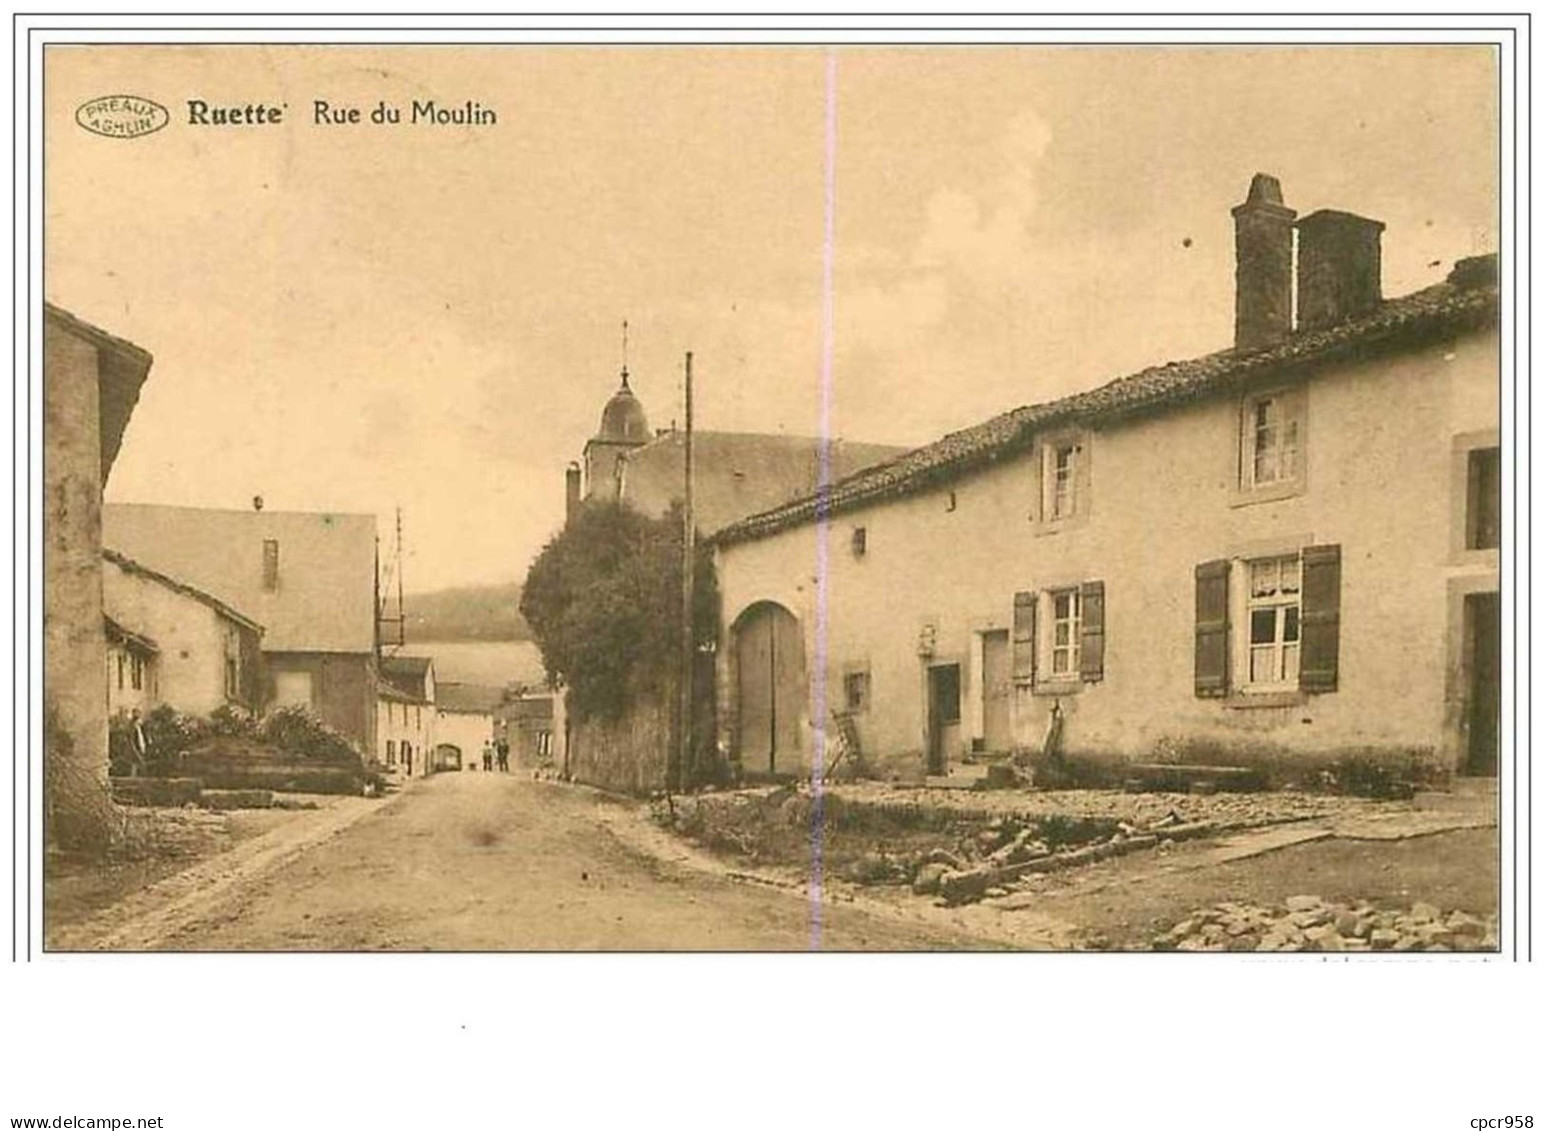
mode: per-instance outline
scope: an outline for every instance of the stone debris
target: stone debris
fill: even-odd
[[[1410,952],[1491,951],[1498,949],[1497,918],[1494,913],[1479,917],[1458,909],[1445,913],[1433,904],[1420,901],[1407,910],[1382,909],[1362,900],[1352,904],[1331,902],[1313,895],[1295,895],[1274,907],[1226,902],[1194,912],[1152,940],[1152,949],[1168,951],[1347,952],[1384,951],[1394,953]]]
[[[1052,815],[1112,820],[1150,831],[1171,825],[1205,821],[1220,829],[1233,830],[1307,819],[1345,819],[1408,813],[1414,808],[1409,802],[1375,801],[1343,795],[1287,792],[1193,794],[1180,792],[1126,793],[1121,790],[1078,789],[1018,791],[962,791],[945,794],[919,787],[864,781],[828,785],[826,794],[861,804],[946,810],[981,819],[1002,817],[1028,821]]]
[[[1208,822],[1168,823],[1158,832],[1149,832],[1134,824],[1121,822],[1111,831],[1108,823],[1085,821],[1079,824],[1033,823],[1019,828],[1014,820],[994,821],[976,837],[974,846],[969,839],[962,846],[962,855],[969,855],[973,847],[979,852],[971,864],[947,869],[934,885],[931,872],[917,894],[931,894],[935,889],[947,906],[1008,895],[1021,880],[1034,875],[1089,865],[1135,851],[1149,849],[1212,833],[1215,828]],[[1093,838],[1080,843],[1076,838],[1057,845],[1052,843],[1055,830],[1064,835]],[[921,864],[914,869],[914,876],[921,877]],[[928,854],[929,863],[938,857]]]
[[[944,876],[950,872],[949,867],[943,863],[933,862],[925,862],[918,869],[912,883],[913,894],[922,895],[935,894],[939,891],[941,882]]]

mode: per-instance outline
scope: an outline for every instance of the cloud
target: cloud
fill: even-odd
[[[999,144],[999,174],[973,193],[952,186],[936,191],[928,203],[924,228],[912,259],[915,267],[956,270],[981,283],[1018,273],[1026,257],[1026,233],[1038,203],[1038,170],[1053,137],[1049,126],[1033,111],[1023,111],[1010,122]]]

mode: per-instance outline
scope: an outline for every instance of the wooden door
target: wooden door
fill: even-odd
[[[801,734],[805,692],[804,649],[798,621],[782,606],[766,604],[756,606],[741,618],[735,636],[738,711],[737,732],[742,766],[746,772],[766,774],[795,772],[802,767]]]
[[[984,633],[982,639],[983,746],[988,752],[1005,753],[1012,749],[1011,718],[1012,675],[1008,632],[1003,630]]]
[[[1468,746],[1465,773],[1481,776],[1494,776],[1497,771],[1499,748],[1501,669],[1501,637],[1499,593],[1470,594],[1465,600],[1465,633],[1468,646]]]
[[[959,664],[945,664],[929,667],[928,672],[928,765],[930,774],[941,775],[947,772],[948,753],[957,747],[959,738],[961,685]]]

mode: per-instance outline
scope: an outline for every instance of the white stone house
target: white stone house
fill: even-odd
[[[1381,223],[1330,210],[1297,219],[1273,178],[1258,176],[1234,217],[1238,253],[1235,344],[1208,356],[1156,365],[1077,395],[1016,409],[835,483],[828,490],[732,524],[715,539],[725,630],[716,665],[722,742],[749,773],[808,773],[833,712],[851,713],[868,755],[897,773],[943,773],[963,759],[1054,748],[1072,757],[1255,762],[1407,753],[1463,773],[1495,772],[1501,697],[1499,303],[1495,257],[1460,260],[1442,282],[1394,300],[1381,297]]]
[[[162,702],[185,714],[203,716],[226,704],[252,712],[259,706],[262,680],[261,653],[262,626],[210,594],[149,568],[113,550],[104,550],[103,601],[108,624],[109,657],[107,673],[110,715],[135,708],[145,711]]]
[[[433,770],[433,753],[436,743],[436,683],[432,658],[425,656],[399,655],[384,656],[380,662],[377,720],[377,759],[389,768],[407,777],[425,776]]]

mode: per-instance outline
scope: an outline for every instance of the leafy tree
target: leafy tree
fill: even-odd
[[[570,707],[578,718],[616,719],[641,696],[667,693],[679,686],[682,523],[679,508],[664,518],[655,518],[614,503],[591,503],[582,508],[538,556],[525,580],[520,609],[540,647],[549,679],[568,687]],[[708,549],[698,550],[694,594],[694,632],[698,646],[717,637],[718,596]]]

